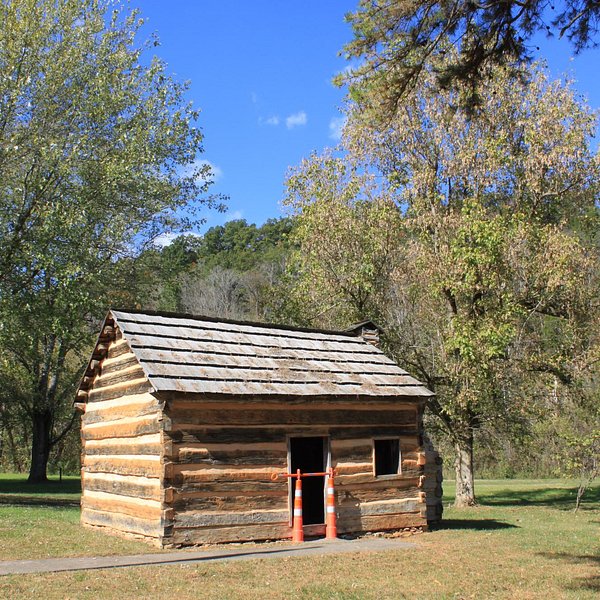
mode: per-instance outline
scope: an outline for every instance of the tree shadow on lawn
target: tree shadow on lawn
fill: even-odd
[[[431,531],[444,530],[459,530],[463,529],[472,530],[497,530],[515,528],[520,528],[516,525],[492,519],[443,519],[440,523],[431,527]]]
[[[16,477],[12,478],[1,477],[0,482],[0,504],[35,506],[43,505],[50,506],[73,506],[78,505],[81,492],[80,478],[66,478],[61,481],[51,479],[47,482],[34,484],[28,483],[25,479]]]
[[[477,499],[479,504],[487,506],[547,506],[562,510],[574,510],[578,487],[568,488],[540,488],[528,490],[519,490],[505,489],[496,491],[489,495],[480,495]],[[579,510],[591,510],[600,508],[600,486],[594,486],[586,491]]]
[[[561,560],[574,564],[583,564],[593,566],[600,564],[600,555],[575,555],[564,553],[543,552],[538,554],[546,558]],[[572,583],[568,585],[568,589],[576,591],[587,590],[596,592],[600,592],[600,575],[593,575],[586,577],[577,577]]]

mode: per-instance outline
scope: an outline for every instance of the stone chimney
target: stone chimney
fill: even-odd
[[[372,321],[368,320],[353,325],[345,331],[351,332],[358,336],[362,337],[365,341],[377,347],[380,345],[380,338],[381,328]]]

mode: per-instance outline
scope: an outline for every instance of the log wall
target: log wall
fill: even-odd
[[[164,530],[163,524],[167,515],[164,506],[163,469],[163,432],[162,403],[150,393],[151,387],[129,346],[118,336],[109,343],[107,354],[94,373],[82,419],[82,510],[81,519],[84,524],[104,527],[124,533],[148,537],[160,544]]]
[[[166,399],[164,423],[165,499],[170,519],[166,525],[164,544],[189,544],[289,538],[291,534],[288,483],[286,479],[271,480],[272,473],[288,471],[288,436],[320,436],[329,437],[331,464],[339,473],[335,479],[339,533],[412,527],[426,527],[427,504],[423,486],[425,482],[420,426],[420,403],[342,401],[331,399],[298,403],[296,399],[286,404],[286,399],[258,398],[223,401],[192,398],[174,393]],[[373,476],[373,441],[375,437],[399,437],[401,449],[401,471],[398,475]]]

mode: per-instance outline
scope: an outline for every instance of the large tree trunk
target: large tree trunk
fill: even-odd
[[[472,433],[464,438],[459,439],[455,443],[455,450],[456,454],[455,461],[456,485],[455,507],[466,507],[475,505],[474,483],[473,470],[473,437]]]
[[[43,412],[35,412],[32,416],[32,450],[30,471],[28,481],[32,483],[47,482],[47,465],[51,448],[51,433],[53,420],[51,411],[45,411]]]

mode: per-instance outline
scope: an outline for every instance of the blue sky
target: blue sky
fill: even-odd
[[[190,98],[201,111],[200,122],[205,137],[203,158],[214,166],[216,183],[211,190],[227,194],[229,210],[223,215],[207,212],[207,227],[235,217],[259,224],[268,218],[280,216],[286,170],[311,153],[336,144],[335,127],[339,120],[344,91],[333,87],[331,78],[346,66],[345,60],[337,54],[351,37],[351,29],[344,21],[344,15],[356,8],[357,0],[305,0],[293,2],[270,0],[131,0],[147,20],[145,33],[156,32],[161,42],[157,52],[179,80],[191,80]],[[600,106],[600,50],[588,50],[576,58],[567,43],[538,36],[533,43],[541,48],[537,54],[547,60],[553,77],[568,73],[577,80],[576,86],[596,109]]]

